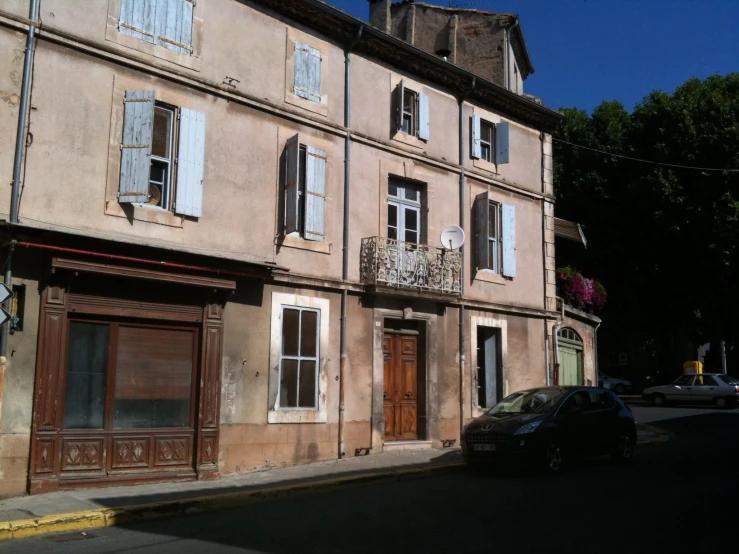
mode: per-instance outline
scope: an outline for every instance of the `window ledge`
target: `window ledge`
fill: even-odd
[[[173,227],[182,228],[185,217],[177,215],[165,210],[147,208],[131,204],[129,208],[124,208],[118,201],[107,201],[105,211],[106,215],[131,219]]]
[[[473,167],[484,170],[492,173],[498,176],[497,166],[495,163],[484,160],[483,159],[473,158]]]
[[[500,274],[489,270],[477,270],[474,279],[480,281],[503,285],[507,284],[508,279],[507,279]]]
[[[328,117],[328,111],[327,98],[325,94],[321,95],[321,102],[317,102],[298,96],[288,89],[285,93],[285,102],[325,117]]]
[[[268,423],[273,424],[287,423],[300,424],[323,423],[327,423],[327,414],[325,410],[281,410],[270,410],[268,413]]]
[[[310,251],[330,255],[331,253],[331,244],[325,241],[321,242],[307,240],[297,235],[287,235],[289,236],[279,237],[278,242],[278,247],[285,247]]]
[[[413,135],[410,135],[401,131],[397,131],[392,138],[393,141],[399,142],[415,148],[421,149],[425,149],[427,146],[427,141],[422,140],[417,137]]]

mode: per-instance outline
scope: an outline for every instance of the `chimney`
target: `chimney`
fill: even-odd
[[[391,34],[391,8],[392,0],[368,0],[370,4],[370,24],[384,32]]]

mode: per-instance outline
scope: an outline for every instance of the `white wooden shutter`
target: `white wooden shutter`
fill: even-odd
[[[396,132],[401,132],[403,125],[404,101],[404,81],[402,78],[395,91],[396,96],[395,100],[396,112]]]
[[[118,28],[121,33],[132,36],[147,42],[154,43],[156,30],[155,20],[156,10],[156,0],[122,0]]]
[[[298,231],[298,212],[299,206],[298,197],[299,193],[300,157],[300,148],[299,133],[287,141],[285,151],[285,235]]]
[[[316,102],[321,102],[321,55],[320,51],[301,42],[296,42],[294,60],[295,64],[294,91],[297,96]]]
[[[179,133],[178,166],[176,190],[176,201],[175,210],[178,214],[196,217],[200,217],[202,213],[205,138],[206,118],[205,114],[186,108],[180,108]]]
[[[481,159],[481,119],[479,115],[474,114],[471,119],[471,157],[475,159]]]
[[[305,211],[305,239],[320,242],[325,240],[325,213],[326,191],[326,152],[308,145],[306,149],[306,188]]]
[[[193,13],[193,2],[189,0],[154,0],[156,4],[155,27],[157,44],[179,53],[188,55],[191,53]]]
[[[474,206],[475,252],[476,270],[490,269],[494,268],[490,259],[488,246],[489,238],[489,228],[490,224],[489,217],[489,196],[487,192],[476,195]]]
[[[516,277],[516,239],[515,206],[504,204],[502,206],[502,236],[503,258],[503,276],[512,278]]]
[[[148,201],[149,195],[149,179],[155,94],[153,90],[145,91],[126,91],[124,101],[124,117],[121,150],[121,167],[118,198],[120,203],[144,203]]]
[[[509,146],[509,133],[510,123],[498,123],[495,125],[496,141],[496,158],[495,162],[498,164],[508,164],[510,159]]]
[[[418,137],[423,140],[428,141],[430,137],[430,125],[429,102],[429,98],[426,94],[420,93],[418,94],[419,108],[419,122]]]

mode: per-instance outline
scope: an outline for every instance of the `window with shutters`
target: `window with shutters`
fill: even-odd
[[[310,241],[321,242],[325,241],[326,166],[327,158],[325,151],[305,144],[301,144],[300,135],[295,135],[287,141],[284,154],[284,214],[283,235],[294,236]]]
[[[205,129],[205,115],[188,108],[179,108],[156,101],[155,91],[125,90],[123,126],[121,144],[121,165],[118,189],[118,202],[144,208],[155,208],[184,216],[198,217],[202,216],[202,202],[204,167]]]
[[[499,274],[507,278],[512,278],[516,276],[515,208],[510,205],[498,203],[491,199],[488,192],[477,195],[474,205],[475,247],[475,265],[477,271]]]
[[[509,123],[503,122],[493,123],[474,113],[470,119],[471,125],[471,139],[470,156],[474,161],[476,167],[497,173],[496,165],[509,163]]]
[[[396,137],[405,136],[424,141],[428,141],[430,137],[430,128],[429,99],[428,95],[416,91],[406,86],[405,80],[400,80],[394,92],[395,127]]]
[[[489,162],[493,162],[494,143],[494,124],[483,120],[480,126],[480,158],[485,161]]]
[[[202,32],[202,17],[205,0],[108,0],[108,24],[106,32],[106,39],[192,69],[199,70]]]
[[[327,72],[329,57],[327,45],[315,37],[306,34],[288,27],[286,50],[287,56],[285,66],[285,102],[323,116],[328,116]]]
[[[329,349],[329,300],[325,298],[273,292],[272,298],[271,339],[269,364],[274,370],[269,372],[268,423],[327,423],[326,395],[327,391],[327,370],[325,357]]]

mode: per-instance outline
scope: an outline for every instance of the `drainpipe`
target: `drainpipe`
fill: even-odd
[[[545,382],[546,386],[550,386],[550,381],[549,360],[549,340],[546,334],[546,322],[545,325]]]
[[[465,262],[464,255],[464,246],[460,247],[461,266],[460,267],[460,293],[462,301],[459,310],[459,392],[460,442],[464,426],[464,411],[465,407],[464,398],[465,345],[465,318],[464,295],[465,274],[464,269]],[[465,212],[465,204],[464,200],[465,194],[464,145],[464,98],[461,94],[458,100],[459,108],[459,163],[460,167],[459,190],[459,226],[464,230]],[[475,88],[476,81],[476,77],[473,76],[470,92]]]
[[[516,18],[515,22],[510,26],[506,30],[506,52],[505,56],[506,64],[505,63],[507,89],[511,91],[511,77],[510,56],[510,52],[512,48],[510,40],[510,32],[519,25],[519,20],[520,19]]]
[[[26,42],[18,120],[11,195],[10,223],[14,224],[18,223],[19,201],[19,195],[22,179],[24,148],[26,141],[26,128],[30,97],[32,62],[33,64],[35,34],[39,8],[39,0],[31,0],[30,12],[29,17],[30,21]],[[13,249],[11,246],[6,263],[4,281],[7,287],[12,288],[12,261]],[[0,334],[0,357],[6,357],[9,325],[4,325]],[[10,301],[9,299],[2,305],[5,310],[9,310]]]
[[[350,168],[351,140],[350,128],[351,114],[350,75],[351,50],[361,38],[365,25],[360,25],[357,35],[351,43],[347,45],[344,52],[345,58],[344,125],[346,129],[345,142],[344,200],[343,213],[343,240],[342,263],[342,282],[346,282],[348,278],[350,198]],[[346,334],[347,312],[347,290],[343,289],[341,296],[340,354],[339,383],[339,411],[338,434],[338,458],[341,459],[345,456],[344,435],[345,397],[344,377],[347,354],[347,339]]]

